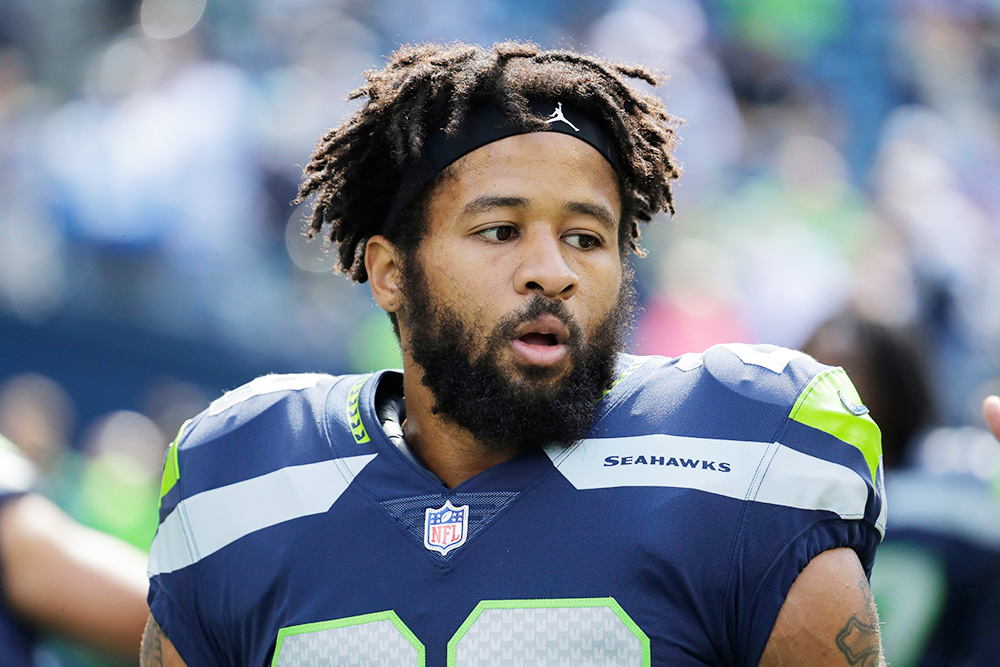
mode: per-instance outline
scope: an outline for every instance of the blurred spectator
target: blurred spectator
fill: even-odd
[[[87,525],[119,538],[147,552],[158,524],[159,484],[162,462],[168,440],[152,420],[136,412],[115,411],[98,419],[86,432],[83,441],[83,451],[87,456],[80,479],[77,507],[81,521]]]
[[[0,384],[0,431],[10,439],[19,443],[21,450],[44,474],[53,469],[68,446],[74,426],[74,410],[71,397],[57,382],[40,374],[30,373],[11,378]]]
[[[367,353],[371,302],[331,278],[319,244],[303,243],[301,214],[288,206],[313,138],[334,121],[328,113],[395,44],[425,39],[531,37],[547,46],[574,45],[616,58],[654,63],[672,78],[662,90],[673,110],[688,120],[679,154],[687,172],[678,190],[678,223],[648,232],[644,241],[653,251],[675,248],[662,268],[638,261],[639,291],[647,310],[635,337],[637,351],[688,351],[726,340],[766,341],[798,347],[817,322],[848,303],[926,330],[943,422],[960,423],[974,388],[1000,369],[1000,310],[988,307],[1000,297],[1000,161],[998,108],[1000,6],[988,0],[823,0],[805,7],[782,1],[594,0],[537,4],[491,0],[459,9],[439,3],[273,0],[248,5],[190,0],[88,0],[54,17],[21,0],[0,14],[0,190],[0,310],[37,323],[55,315],[216,343],[251,357],[280,359],[283,368],[360,370],[388,353]]]
[[[176,435],[185,421],[202,410],[215,396],[209,394],[194,384],[175,377],[160,377],[154,381],[143,397],[140,412],[150,418],[168,441]],[[159,478],[161,461],[157,460],[154,465],[156,477]],[[157,443],[156,451],[161,452],[165,447],[166,441]]]
[[[80,470],[79,454],[70,446],[75,423],[75,411],[72,398],[65,389],[51,378],[37,373],[27,373],[7,379],[0,386],[0,434],[19,444],[20,449],[38,470],[37,489],[70,513],[74,513],[73,499]]]
[[[882,432],[886,487],[891,504],[888,526],[871,581],[883,626],[883,643],[887,661],[895,667],[985,667],[1000,664],[1000,637],[995,630],[1000,618],[1000,503],[990,485],[1000,479],[1000,453],[992,436],[986,430],[935,427],[933,403],[919,344],[906,332],[851,314],[841,314],[820,325],[803,349],[823,363],[845,367]],[[961,458],[985,445],[992,454],[992,465],[980,455],[977,462],[997,475],[991,481],[968,471],[943,471],[926,465],[928,446],[939,447],[943,438]]]
[[[31,465],[8,440],[0,437],[0,590],[0,661],[5,667],[33,667],[39,633],[53,633],[123,658],[138,656],[140,635],[146,618],[144,560],[141,552],[107,536],[79,525],[46,499],[30,491],[34,473]]]
[[[911,332],[845,311],[827,320],[815,330],[802,349],[823,363],[844,367],[881,430],[884,465],[887,470],[894,471],[913,465],[912,450],[919,437],[936,422],[932,395],[921,344]]]

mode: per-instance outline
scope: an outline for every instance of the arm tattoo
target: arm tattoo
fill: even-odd
[[[844,626],[836,636],[836,645],[851,666],[868,667],[878,667],[883,664],[881,654],[881,649],[877,613],[867,580],[863,578],[857,582],[865,597],[865,610],[861,618],[856,614],[852,614]]]
[[[162,640],[163,634],[162,630],[152,616],[151,614],[147,621],[142,641],[141,655],[140,660],[140,667],[164,667]]]

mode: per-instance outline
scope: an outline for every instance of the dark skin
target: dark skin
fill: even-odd
[[[452,309],[485,338],[501,319],[536,295],[562,301],[588,338],[616,304],[624,270],[617,235],[621,206],[615,174],[603,157],[586,143],[559,133],[536,133],[500,140],[470,153],[455,164],[454,175],[439,184],[428,204],[429,227],[416,255],[426,275],[431,299]],[[424,463],[451,488],[516,453],[490,450],[476,441],[475,436],[432,410],[435,401],[430,389],[421,382],[422,370],[410,357],[406,319],[400,318],[407,417],[404,429],[406,440]],[[572,368],[566,345],[523,345],[514,340],[496,360],[513,379],[533,389],[558,383]],[[377,235],[367,243],[366,264],[374,297],[386,312],[400,313],[407,306],[400,288],[401,256],[387,239]],[[551,370],[544,378],[532,379],[524,371],[533,364]],[[554,323],[540,321],[528,327],[542,331]],[[559,336],[561,325],[550,331]]]
[[[838,634],[836,640],[837,646],[851,664],[866,665],[876,665],[879,658],[878,644],[876,640],[878,633],[878,620],[873,600],[867,579],[863,577],[857,581],[859,590],[867,597],[871,599],[869,618],[861,619],[853,616]]]
[[[146,624],[142,642],[140,661],[140,665],[152,667],[177,666],[185,665],[173,646],[151,614]]]
[[[428,236],[419,253],[432,283],[429,288],[433,297],[446,300],[484,331],[490,331],[494,323],[521,300],[537,293],[563,299],[586,333],[612,308],[624,273],[616,243],[620,209],[613,173],[597,152],[579,141],[560,135],[542,137],[519,134],[465,155],[431,198]],[[759,664],[763,667],[879,667],[883,664],[877,614],[861,563],[853,550],[842,548],[826,551],[813,558],[793,584],[780,611]],[[428,467],[452,487],[508,457],[481,447],[472,435],[432,413],[433,398],[419,382],[420,370],[406,355],[408,332],[401,327],[407,402],[407,440]],[[401,265],[397,250],[381,236],[369,240],[366,263],[376,301],[389,313],[406,307],[399,285]],[[185,663],[152,617],[147,622],[140,664],[144,666],[184,667]],[[556,352],[545,357],[512,346],[501,361],[515,375],[525,364],[544,363],[562,371],[566,360]],[[983,408],[992,431],[1000,438],[1000,398],[990,397]],[[499,194],[522,200],[514,206],[468,206],[485,194]],[[612,225],[590,205],[611,210]],[[540,170],[539,154],[550,157]],[[560,372],[544,381],[559,381]],[[538,141],[549,142],[541,151]]]
[[[824,552],[815,557],[795,580],[781,609],[760,662],[761,667],[824,666],[878,667],[886,665],[882,656],[877,613],[867,580],[857,556],[852,549],[840,548]]]

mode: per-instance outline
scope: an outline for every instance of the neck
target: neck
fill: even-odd
[[[403,430],[405,439],[411,450],[429,470],[436,474],[449,488],[453,488],[470,478],[512,457],[514,452],[498,452],[485,447],[467,430],[433,412],[434,398],[429,388],[422,383],[421,368],[404,357],[404,373],[403,380],[406,405],[406,418]]]

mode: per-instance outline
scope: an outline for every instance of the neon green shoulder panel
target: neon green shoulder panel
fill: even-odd
[[[169,447],[165,460],[160,493],[161,500],[176,484],[179,480],[178,447],[185,429],[192,420],[186,420],[180,429],[177,436]]]
[[[799,396],[790,413],[790,418],[801,423],[825,432],[859,449],[867,461],[872,477],[872,484],[876,485],[876,472],[882,452],[880,430],[868,413],[844,369],[837,367],[826,370],[814,377]]]
[[[364,375],[353,385],[348,393],[346,405],[348,419],[352,433],[356,443],[361,444],[367,443],[370,439],[367,433],[361,416],[359,400],[360,393],[366,381],[369,379],[370,375]]]

